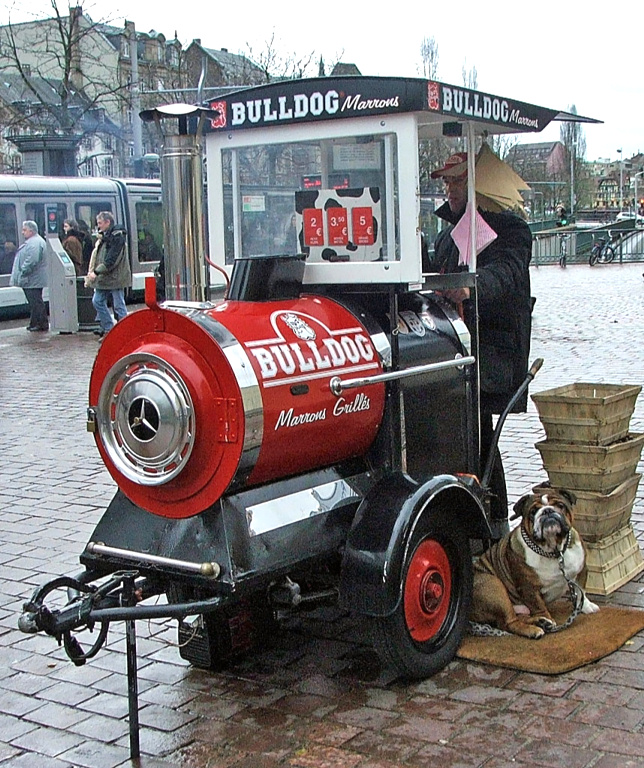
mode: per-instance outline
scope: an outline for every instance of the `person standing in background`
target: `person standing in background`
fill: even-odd
[[[47,265],[45,255],[46,245],[45,241],[38,233],[37,222],[28,219],[22,223],[22,233],[25,241],[18,249],[14,261],[10,279],[10,285],[22,288],[30,309],[30,320],[27,330],[31,332],[43,332],[49,330],[49,323],[46,309],[42,295],[43,290],[47,285]]]
[[[63,248],[73,262],[77,277],[83,273],[83,257],[82,236],[79,231],[78,224],[74,219],[66,219],[63,224],[64,236],[62,243]]]
[[[88,271],[90,261],[94,246],[94,241],[89,230],[87,223],[81,219],[78,222],[78,233],[79,233],[82,246],[83,260],[82,274],[86,275]]]
[[[125,247],[126,241],[126,233],[124,229],[116,226],[111,212],[103,211],[97,215],[96,220],[99,233],[90,262],[90,266],[85,284],[94,288],[92,303],[96,310],[100,326],[98,334],[101,338],[112,328],[116,321],[123,319],[127,314],[124,295],[124,289],[131,286],[131,270]],[[108,308],[108,300],[111,295],[115,319],[113,319]]]

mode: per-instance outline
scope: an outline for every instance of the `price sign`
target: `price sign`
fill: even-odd
[[[303,214],[304,244],[308,246],[324,246],[323,220],[323,212],[319,209],[304,209]]]
[[[334,246],[343,246],[348,244],[348,217],[346,208],[331,208],[327,210],[327,225],[329,240],[329,245]]]
[[[353,242],[357,245],[374,245],[374,235],[373,216],[371,208],[367,207],[356,207],[352,209],[352,228]]]

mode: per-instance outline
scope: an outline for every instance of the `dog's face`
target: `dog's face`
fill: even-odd
[[[515,517],[523,517],[523,524],[527,532],[534,541],[545,549],[551,551],[559,549],[566,538],[573,524],[573,507],[577,499],[570,491],[543,487],[535,487],[533,492],[522,497],[514,506]]]

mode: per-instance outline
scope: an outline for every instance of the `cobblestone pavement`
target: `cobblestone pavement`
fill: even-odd
[[[526,766],[618,768],[644,765],[644,634],[602,661],[560,676],[538,676],[457,660],[431,680],[407,685],[380,668],[361,622],[326,608],[291,623],[264,651],[227,672],[212,674],[190,668],[179,657],[172,623],[138,623],[141,742],[143,766],[388,768],[393,766],[459,768]],[[94,335],[28,335],[22,323],[0,324],[0,453],[0,766],[109,768],[129,764],[126,668],[122,627],[111,629],[109,648],[81,668],[73,667],[50,637],[23,635],[15,628],[23,600],[48,577],[78,571],[78,556],[113,493],[113,485],[84,426],[87,382],[97,346]],[[591,269],[585,266],[533,268],[534,318],[533,357],[544,357],[546,363],[532,386],[532,393],[575,381],[641,383],[644,379],[644,282],[641,265],[613,265]],[[528,414],[511,417],[502,440],[512,500],[546,477],[534,443],[544,436],[532,402]],[[620,588],[603,602],[644,608],[644,577]],[[644,489],[640,488],[632,518],[638,538],[644,543]],[[632,432],[644,432],[644,396],[640,396],[632,422]]]

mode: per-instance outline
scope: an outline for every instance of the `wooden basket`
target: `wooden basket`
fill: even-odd
[[[595,542],[621,529],[629,523],[641,474],[634,474],[607,495],[589,491],[576,490],[577,501],[574,511],[575,527],[586,542]]]
[[[635,473],[644,442],[644,434],[629,433],[627,437],[608,446],[586,445],[546,441],[537,442],[535,447],[540,451],[543,463],[551,483],[555,487],[586,491],[592,491],[607,494],[611,492]]]
[[[629,525],[595,543],[587,543],[587,566],[588,572],[586,586],[586,591],[591,594],[608,595],[633,578],[644,569],[644,561],[632,527],[629,523]]]
[[[628,435],[630,421],[641,386],[633,385],[575,383],[531,395],[536,406],[548,440],[580,444],[608,445]]]

